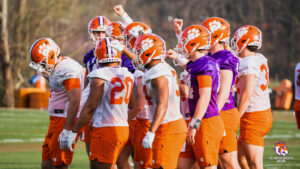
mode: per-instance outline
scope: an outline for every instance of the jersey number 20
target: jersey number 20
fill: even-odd
[[[124,84],[121,78],[117,77],[113,77],[111,81],[112,85],[113,84],[119,83],[121,85],[119,86],[115,86],[115,87],[111,89],[111,93],[110,102],[112,104],[122,104],[123,100],[127,105],[129,102],[133,85],[133,79],[129,77],[126,77],[124,80]],[[123,91],[125,88],[126,91],[125,97],[121,96],[118,98],[116,98],[116,93],[119,93]],[[126,90],[125,87],[126,85]],[[123,85],[125,84],[125,86]]]

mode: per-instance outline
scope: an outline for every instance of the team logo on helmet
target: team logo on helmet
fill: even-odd
[[[237,39],[238,40],[239,39],[244,35],[248,33],[248,27],[243,27],[239,29],[235,36]]]
[[[143,29],[140,25],[136,25],[138,26],[132,27],[133,28],[129,30],[129,33],[133,35],[134,37],[138,37],[140,35],[140,31],[143,31]]]
[[[218,21],[215,20],[211,22],[210,21],[209,26],[210,32],[213,33],[217,30],[219,30],[221,27],[221,23]]]
[[[289,154],[289,152],[285,143],[281,142],[279,142],[275,144],[274,148],[276,155],[281,156],[287,156],[285,155]]]
[[[43,45],[39,45],[39,53],[46,57],[50,56],[49,55],[49,53],[51,49],[50,45],[48,45],[45,43],[41,44]]]
[[[148,39],[143,40],[141,43],[142,46],[141,46],[143,50],[144,51],[145,51],[151,48],[154,44],[152,39],[146,38]]]
[[[200,36],[200,34],[199,30],[198,30],[195,28],[194,28],[188,31],[188,39],[189,41],[194,39]]]

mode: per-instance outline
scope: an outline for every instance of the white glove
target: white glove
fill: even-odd
[[[142,144],[144,148],[152,148],[152,144],[154,140],[155,136],[155,133],[153,133],[149,131],[148,131],[146,135],[143,140],[143,143]]]
[[[71,151],[73,152],[74,151],[72,147],[73,144],[75,144],[76,136],[77,138],[77,133],[75,133],[72,131],[71,131],[68,136],[67,142],[67,146],[70,150]]]
[[[60,149],[63,150],[68,148],[68,146],[67,142],[68,136],[70,132],[70,130],[63,129],[59,136],[58,141],[59,141]]]
[[[109,46],[121,52],[124,50],[124,45],[122,44],[117,40],[113,40],[108,46]]]

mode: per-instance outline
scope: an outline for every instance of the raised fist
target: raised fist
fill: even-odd
[[[178,55],[174,50],[170,49],[169,49],[166,54],[166,58],[175,59],[179,56]]]
[[[173,21],[174,30],[177,35],[180,35],[182,30],[183,22],[183,21],[184,20],[175,18]]]
[[[113,10],[115,11],[115,14],[116,12],[119,16],[123,16],[125,13],[125,12],[122,5],[121,4],[114,6]]]

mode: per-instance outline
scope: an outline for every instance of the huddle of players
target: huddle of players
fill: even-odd
[[[51,91],[48,110],[50,117],[49,127],[42,150],[42,168],[67,168],[71,163],[75,143],[80,135],[86,143],[91,168],[130,168],[129,157],[134,152],[133,160],[135,168],[188,168],[217,168],[217,164],[222,168],[263,168],[263,138],[268,132],[272,125],[272,116],[268,91],[269,70],[266,57],[255,51],[262,46],[262,33],[257,27],[247,25],[238,29],[231,40],[233,53],[229,47],[230,25],[226,20],[216,17],[207,18],[201,25],[191,25],[182,31],[182,20],[176,18],[173,23],[178,41],[176,48],[166,51],[165,41],[157,35],[153,34],[149,26],[141,22],[133,22],[120,5],[113,8],[117,14],[121,16],[123,22],[111,22],[103,16],[97,16],[91,20],[88,27],[91,40],[96,47],[84,56],[85,72],[81,65],[72,59],[61,55],[59,46],[50,38],[41,38],[34,43],[30,50],[31,61],[30,66],[48,79]],[[180,84],[174,69],[163,60],[167,58],[174,59],[177,64],[185,69],[180,75]],[[235,83],[238,95],[238,108],[235,107],[232,90]],[[240,125],[240,134],[237,141],[236,132]]]

